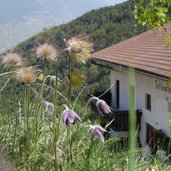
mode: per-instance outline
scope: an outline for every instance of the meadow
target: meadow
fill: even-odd
[[[93,101],[98,110],[99,114],[110,112],[110,107],[101,98],[92,96],[90,99],[85,99],[85,102],[80,101],[81,96],[86,87],[86,82],[85,77],[78,73],[74,73],[75,67],[75,63],[82,65],[87,62],[93,49],[92,44],[89,40],[87,35],[78,35],[68,40],[64,40],[65,48],[61,50],[57,49],[51,45],[46,43],[37,45],[34,55],[39,64],[32,66],[28,66],[26,61],[18,54],[14,52],[8,52],[2,56],[1,61],[2,73],[0,73],[0,78],[6,79],[5,83],[0,89],[0,95],[2,99],[2,93],[6,95],[5,99],[3,95],[4,105],[0,115],[0,153],[1,155],[0,170],[39,171],[82,171],[89,170],[94,171],[98,170],[102,171],[104,170],[111,171],[142,170],[146,171],[155,170],[171,170],[168,157],[162,160],[157,156],[153,156],[143,157],[143,149],[136,147],[134,123],[130,130],[129,146],[120,146],[121,139],[115,138],[110,138],[109,123],[102,127],[99,119],[90,119],[93,114],[89,104]],[[66,64],[68,69],[64,79],[59,78],[59,74],[60,58],[67,57]],[[53,75],[49,75],[48,68],[48,63],[54,63],[56,67],[53,70]],[[132,124],[134,120],[134,103],[130,103],[130,110],[132,116]],[[130,101],[134,102],[134,91],[130,96]],[[78,87],[79,92],[75,97],[73,94]],[[58,90],[63,88],[63,84],[67,85],[62,92]],[[132,73],[129,78],[133,78]]]

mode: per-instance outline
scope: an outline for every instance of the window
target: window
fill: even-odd
[[[119,104],[120,106],[119,102],[120,98],[119,97],[120,87],[120,83],[118,79],[116,82],[116,106],[119,110]]]
[[[150,111],[151,111],[151,95],[149,94],[145,94],[145,101],[146,109]]]

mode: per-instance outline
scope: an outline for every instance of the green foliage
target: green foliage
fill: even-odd
[[[160,129],[157,133],[158,139],[158,148],[167,152],[167,154],[170,154],[171,152],[171,139],[165,135],[165,133],[161,130]]]
[[[169,13],[171,6],[171,1],[169,0],[140,0],[140,3],[135,6],[134,12],[134,16],[138,23],[139,24],[145,25],[150,27],[154,28],[158,27],[161,28],[167,23],[170,21],[170,11]]]

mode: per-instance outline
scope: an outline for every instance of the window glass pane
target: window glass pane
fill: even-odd
[[[151,95],[150,94],[146,94],[145,96],[146,100],[145,98],[146,109],[147,109],[151,111]]]

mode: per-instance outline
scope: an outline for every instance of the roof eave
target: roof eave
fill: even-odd
[[[99,65],[113,70],[117,70],[113,67],[116,67],[118,71],[122,68],[127,69],[127,71],[130,66],[117,63],[113,62],[109,62],[104,60],[91,57],[92,64],[93,63],[97,65]],[[136,72],[141,74],[149,76],[155,78],[163,80],[168,80],[169,78],[168,76],[159,74],[157,73],[152,72],[138,68],[134,68]]]

